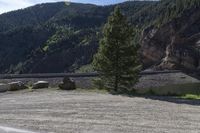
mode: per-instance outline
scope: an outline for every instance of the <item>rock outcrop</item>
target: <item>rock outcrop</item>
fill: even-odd
[[[200,53],[199,55],[200,47],[200,9],[194,9],[184,13],[181,17],[175,19],[158,28],[155,26],[151,26],[147,28],[143,31],[141,42],[141,54],[144,66],[145,67],[152,67],[155,69],[181,69],[189,71],[198,71],[200,68]]]

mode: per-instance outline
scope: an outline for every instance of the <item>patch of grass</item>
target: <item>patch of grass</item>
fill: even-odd
[[[81,67],[77,70],[76,69],[76,73],[85,73],[94,72],[93,68],[91,64],[87,64],[89,65],[85,65]]]
[[[43,47],[43,51],[46,52],[49,48],[49,46],[47,45]]]
[[[186,83],[182,84],[175,84],[163,86],[151,88],[147,88],[137,89],[137,93],[140,94],[145,94],[161,96],[185,96],[187,94],[194,94],[192,95],[200,94],[200,83]]]
[[[200,95],[189,94],[185,94],[187,95],[181,96],[181,98],[186,99],[196,100],[200,100]]]

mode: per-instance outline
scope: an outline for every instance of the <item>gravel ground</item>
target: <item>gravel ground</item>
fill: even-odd
[[[0,94],[0,126],[5,126],[19,129],[28,130],[40,133],[200,133],[200,101],[189,101],[177,99],[169,97],[151,97],[147,98],[118,96],[107,94],[101,94],[85,92],[50,90],[45,89],[32,92],[27,91],[9,92]]]

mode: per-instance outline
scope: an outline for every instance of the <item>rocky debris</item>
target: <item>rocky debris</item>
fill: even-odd
[[[0,92],[5,92],[9,90],[9,85],[7,84],[0,84]]]
[[[59,84],[59,88],[63,90],[75,90],[76,88],[75,82],[73,81],[68,77],[64,77],[63,82]]]
[[[135,88],[137,93],[142,94],[148,93],[147,94],[154,92],[153,93],[153,95],[176,95],[195,94],[199,94],[200,92],[200,80],[199,80],[196,78],[181,72],[178,72],[174,73],[161,73],[149,75],[142,75],[138,83],[133,87]]]
[[[48,88],[49,86],[49,82],[47,81],[39,81],[33,84],[33,89],[37,89]]]
[[[9,86],[9,91],[13,91],[22,90],[27,88],[29,87],[25,86],[25,84],[20,81],[16,81],[18,82],[12,82],[8,84]]]
[[[200,24],[199,26],[200,18],[200,13],[195,13],[200,11],[200,9],[194,9],[194,11],[191,11],[184,14],[179,18],[177,18],[159,27],[154,26],[150,26],[144,30],[141,39],[141,54],[143,63],[145,67],[145,68],[152,67],[152,65],[154,69],[164,70],[165,69],[180,69],[190,71],[198,71],[200,68],[200,32]]]

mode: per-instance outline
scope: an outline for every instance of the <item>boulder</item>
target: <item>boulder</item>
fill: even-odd
[[[48,88],[49,86],[49,82],[47,81],[39,81],[33,84],[33,89],[37,89]]]
[[[0,84],[0,93],[5,92],[9,90],[9,85],[7,84]]]
[[[63,79],[63,83],[67,83],[73,81],[68,77],[64,77]]]
[[[22,90],[27,88],[29,87],[25,86],[25,84],[20,81],[16,81],[18,82],[12,82],[8,84],[9,86],[9,91],[13,91]]]
[[[76,88],[75,82],[69,78],[68,77],[64,77],[63,82],[59,84],[59,88],[63,90],[75,90]]]

